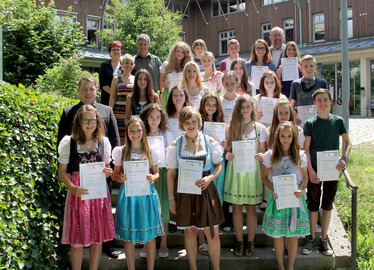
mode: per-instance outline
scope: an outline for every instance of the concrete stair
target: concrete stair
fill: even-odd
[[[255,244],[255,248],[256,254],[252,257],[236,257],[233,253],[233,249],[236,243],[236,239],[233,231],[228,233],[220,231],[221,249],[221,259],[220,263],[221,269],[239,270],[244,269],[277,269],[277,265],[273,248],[273,240],[262,232],[261,228],[263,213],[257,206],[257,214],[258,224],[256,229]],[[307,256],[301,254],[300,252],[306,240],[304,239],[299,239],[299,245],[295,265],[295,269],[346,269],[350,268],[350,242],[340,220],[337,216],[336,211],[333,211],[329,234],[330,242],[335,254],[330,257],[326,257],[317,249]],[[167,259],[158,258],[158,248],[156,252],[155,269],[189,269],[188,261],[186,251],[184,247],[184,235],[182,231],[178,231],[174,233],[168,233],[168,247],[170,255]],[[127,269],[126,258],[123,247],[123,241],[116,239],[114,241],[117,250],[121,252],[119,259],[112,259],[102,252],[99,269]],[[203,256],[198,253],[197,260],[197,265],[198,269],[208,270],[211,269],[211,264],[208,256]],[[136,269],[146,269],[146,259],[142,259],[139,254],[141,249],[140,245],[136,247]],[[119,184],[115,183],[112,193],[112,211],[115,219],[116,211],[116,205],[119,189]],[[89,269],[89,249],[85,247],[82,269]],[[320,237],[320,226],[317,229],[317,237]],[[284,255],[285,267],[287,264],[287,255]],[[244,239],[246,239],[246,228],[244,225]],[[157,248],[159,244],[159,239],[157,239]]]

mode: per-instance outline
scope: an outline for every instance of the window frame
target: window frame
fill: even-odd
[[[348,39],[353,38],[353,12],[352,7],[348,7],[347,12],[348,10],[347,15],[348,24]],[[342,26],[341,22],[342,14],[341,9],[339,9],[339,17],[340,35],[340,39],[342,36]],[[351,27],[349,27],[349,24],[351,24]],[[351,34],[349,31],[351,28]]]
[[[89,34],[88,34],[91,29],[92,31],[92,28],[89,28],[89,21],[95,21],[98,23],[98,27],[96,28],[95,35],[95,46],[97,47],[99,47],[99,41],[100,43],[99,37],[96,33],[97,31],[101,29],[101,23],[102,18],[98,16],[88,15],[87,14],[86,23],[86,31],[87,43],[87,47],[94,47],[92,44],[91,46],[91,42],[89,39]]]
[[[262,6],[268,6],[276,4],[285,3],[283,2],[288,2],[291,0],[262,0]]]
[[[290,41],[295,41],[295,29],[294,18],[287,18],[289,19],[284,19],[283,21],[284,37],[284,42],[286,43]],[[287,36],[286,34],[287,30],[290,30],[288,29],[292,29],[292,33],[293,39],[291,40],[287,40]],[[286,23],[292,21],[292,27],[288,26],[286,26]]]
[[[223,12],[224,10],[224,6],[222,5],[226,4],[226,8],[227,12],[222,13],[221,11],[222,10],[218,8],[218,15],[214,15],[214,10],[213,5],[219,1],[221,0],[214,0],[212,1],[211,2],[211,18],[215,18],[228,15],[234,14],[247,11],[246,10],[246,0],[234,0],[232,1],[236,1],[236,6],[238,7],[237,11],[230,12],[230,6],[233,6],[231,5],[230,4],[230,0],[224,0],[221,2],[220,2]],[[241,5],[242,7],[244,4],[244,9],[240,9]]]
[[[229,55],[229,53],[227,49],[228,46],[225,47],[227,48],[223,48],[222,43],[223,41],[227,41],[227,45],[229,41],[229,40],[237,38],[236,37],[236,29],[232,29],[228,30],[219,32],[219,56],[225,56]],[[222,38],[221,35],[226,33],[227,35],[227,36]],[[223,49],[227,50],[226,51],[226,53],[223,53]]]
[[[325,42],[326,38],[325,18],[324,13],[325,12],[319,12],[321,13],[317,13],[313,14],[312,18],[313,20],[312,26],[313,28],[313,43]],[[323,39],[320,39],[316,40],[316,25],[321,24],[323,23],[324,36]],[[315,21],[315,17],[317,17],[318,16],[323,16],[323,21]]]
[[[269,48],[271,45],[270,36],[270,32],[272,28],[271,27],[271,23],[269,22],[265,23],[262,23],[261,26],[261,38],[265,40],[268,44]],[[268,38],[265,38],[264,34],[268,34]],[[269,28],[265,30],[264,30],[264,26],[266,26]]]

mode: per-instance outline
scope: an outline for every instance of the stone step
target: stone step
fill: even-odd
[[[233,250],[229,248],[221,248],[221,258],[220,263],[221,269],[233,269],[237,270],[246,269],[267,269],[277,269],[277,264],[274,252],[272,247],[258,247],[256,250],[256,254],[252,257],[237,257],[233,254]],[[335,267],[338,263],[339,258],[334,256],[328,257],[325,256],[318,250],[313,251],[310,255],[306,256],[299,253],[303,247],[299,246],[295,263],[295,269],[335,269]],[[170,254],[168,258],[158,258],[158,250],[156,250],[155,269],[173,269],[188,270],[189,266],[186,251],[184,248],[169,248],[169,252]],[[112,259],[103,253],[100,260],[99,269],[127,269],[126,258],[123,248],[116,249],[121,253],[118,259]],[[202,270],[210,270],[211,268],[210,257],[197,254],[197,269]],[[136,248],[136,269],[146,269],[146,259],[142,259],[139,255],[141,248]],[[85,247],[82,269],[89,269],[89,249]],[[285,267],[287,264],[288,256],[285,254],[284,259]]]

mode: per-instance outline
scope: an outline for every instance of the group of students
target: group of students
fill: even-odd
[[[193,46],[196,56],[193,60],[190,47],[183,42],[178,42],[171,48],[168,59],[161,67],[159,96],[153,91],[149,72],[141,68],[132,79],[133,57],[126,55],[122,62],[123,74],[113,79],[110,103],[114,108],[121,136],[121,145],[112,149],[104,134],[101,116],[93,106],[85,105],[80,108],[75,117],[72,134],[63,138],[59,146],[59,176],[69,190],[66,201],[62,243],[71,245],[71,262],[79,269],[82,257],[81,248],[90,246],[90,265],[94,270],[98,265],[101,251],[100,244],[116,237],[125,241],[125,250],[128,269],[135,269],[135,244],[145,244],[139,256],[147,258],[147,269],[153,269],[156,250],[155,238],[161,236],[159,257],[168,257],[167,232],[169,222],[183,230],[190,269],[196,269],[197,252],[209,254],[214,269],[219,269],[220,253],[219,225],[228,221],[228,205],[232,204],[232,221],[237,241],[234,250],[234,256],[253,256],[255,252],[254,241],[257,223],[256,206],[267,200],[262,227],[263,231],[274,240],[274,247],[279,269],[284,269],[283,258],[285,246],[288,252],[288,269],[293,269],[297,251],[297,238],[308,236],[308,240],[301,253],[309,254],[319,245],[325,255],[333,255],[326,238],[333,202],[337,187],[337,181],[323,182],[322,210],[323,208],[321,242],[317,241],[315,234],[321,198],[321,183],[317,176],[317,151],[339,150],[339,136],[343,137],[345,145],[336,170],[344,170],[351,146],[346,125],[341,117],[330,114],[332,97],[321,79],[315,78],[316,62],[313,56],[305,56],[300,62],[302,77],[290,84],[290,95],[283,91],[279,78],[268,61],[271,57],[267,44],[257,40],[252,49],[252,61],[245,63],[238,55],[238,42],[234,40],[229,42],[230,57],[221,62],[221,66],[231,63],[230,71],[224,66],[221,71],[216,71],[213,54],[207,51],[203,40],[197,40]],[[80,188],[79,175],[79,163],[104,161],[106,165],[103,173],[122,184],[119,192],[115,223],[112,216],[109,191],[107,198],[81,201],[80,196],[87,194],[88,190]],[[150,195],[126,197],[124,184],[128,179],[123,167],[123,161],[148,160]],[[293,193],[300,201],[300,207],[277,210],[276,202],[277,198],[271,177],[285,174],[296,174],[298,189]],[[178,178],[178,169],[182,160],[203,160],[203,176],[195,184],[201,191],[201,195],[182,193],[177,192]],[[233,141],[253,140],[258,152],[254,155],[256,170],[249,172],[234,172]],[[206,122],[227,122],[226,138],[222,141],[216,141],[202,131]],[[272,122],[267,125],[262,125],[261,97],[270,97],[279,99],[274,108]],[[247,65],[262,65],[269,64],[269,70],[264,73],[260,79],[258,96],[247,72]],[[314,104],[317,108],[317,115],[308,120],[303,128],[296,125],[301,123],[296,114],[297,106]],[[151,147],[147,137],[162,136],[166,155],[166,166],[161,168],[160,152]],[[181,82],[173,86],[167,75],[180,72]],[[247,239],[243,238],[243,205],[246,211]],[[308,190],[308,207],[305,201],[304,189]],[[124,99],[121,88],[131,94]],[[109,166],[112,159],[114,170]],[[201,75],[200,66],[205,70]],[[90,218],[94,212],[95,219]]]

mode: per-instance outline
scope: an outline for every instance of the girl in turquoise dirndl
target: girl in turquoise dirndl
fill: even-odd
[[[161,208],[161,216],[163,223],[165,234],[161,236],[159,255],[160,258],[166,258],[169,254],[167,246],[167,235],[168,225],[170,221],[169,203],[169,199],[167,183],[167,170],[165,164],[165,160],[161,160],[161,150],[165,153],[167,148],[172,142],[174,140],[172,135],[169,131],[168,121],[168,117],[166,111],[158,104],[154,103],[146,106],[140,114],[139,116],[143,121],[145,125],[148,137],[157,136],[163,136],[164,145],[160,146],[157,146],[159,178],[154,184],[159,196]],[[141,255],[146,255],[145,249],[143,248]],[[156,152],[155,148],[152,149]]]
[[[239,256],[253,256],[255,252],[254,247],[254,240],[257,224],[256,204],[261,203],[263,189],[261,179],[261,171],[259,161],[263,161],[263,154],[266,150],[266,128],[261,124],[256,122],[255,103],[252,97],[247,94],[242,94],[237,100],[234,106],[232,117],[228,132],[227,148],[226,158],[228,161],[226,171],[224,190],[224,200],[232,204],[233,208],[233,223],[237,240],[237,244],[234,250],[234,255]],[[261,151],[253,157],[256,161],[256,171],[235,173],[233,164],[234,156],[232,153],[232,141],[254,140],[257,148]],[[246,210],[248,238],[246,244],[243,240],[243,204]]]
[[[192,52],[189,45],[184,42],[180,41],[175,43],[169,51],[168,60],[163,63],[160,68],[160,80],[159,78],[160,86],[160,94],[161,104],[164,108],[167,102],[170,90],[176,85],[180,84],[182,80],[182,74],[184,66],[187,62],[192,60]],[[175,79],[171,80],[169,74],[174,75]]]
[[[147,265],[150,270],[154,268],[156,245],[155,238],[164,234],[163,224],[161,218],[161,211],[159,199],[157,192],[153,185],[159,178],[156,152],[151,150],[147,141],[146,130],[143,121],[139,118],[132,118],[128,123],[126,132],[125,145],[121,147],[115,147],[112,153],[114,168],[114,180],[123,184],[127,179],[127,175],[123,173],[123,161],[149,160],[150,164],[150,172],[147,176],[150,189],[150,195],[134,196],[125,196],[125,185],[122,184],[118,195],[116,215],[116,233],[118,238],[125,241],[124,245],[126,257],[127,265],[129,269],[135,269],[135,244],[145,244],[147,255]]]
[[[300,150],[300,146],[298,140],[298,132],[296,126],[291,122],[287,121],[281,123],[276,130],[273,143],[273,149],[266,152],[264,156],[263,167],[262,181],[271,191],[268,201],[263,220],[262,228],[265,233],[274,239],[274,248],[279,269],[284,269],[283,263],[284,245],[284,237],[288,239],[287,247],[288,251],[288,269],[293,269],[293,267],[296,256],[298,244],[297,238],[309,235],[310,231],[308,213],[303,191],[307,187],[308,177],[306,168],[307,166],[307,158],[303,151]],[[276,202],[278,195],[274,193],[273,183],[268,180],[269,174],[276,176],[282,175],[295,174],[297,179],[298,190],[294,192],[295,196],[299,199],[300,207],[282,209],[278,210]]]

